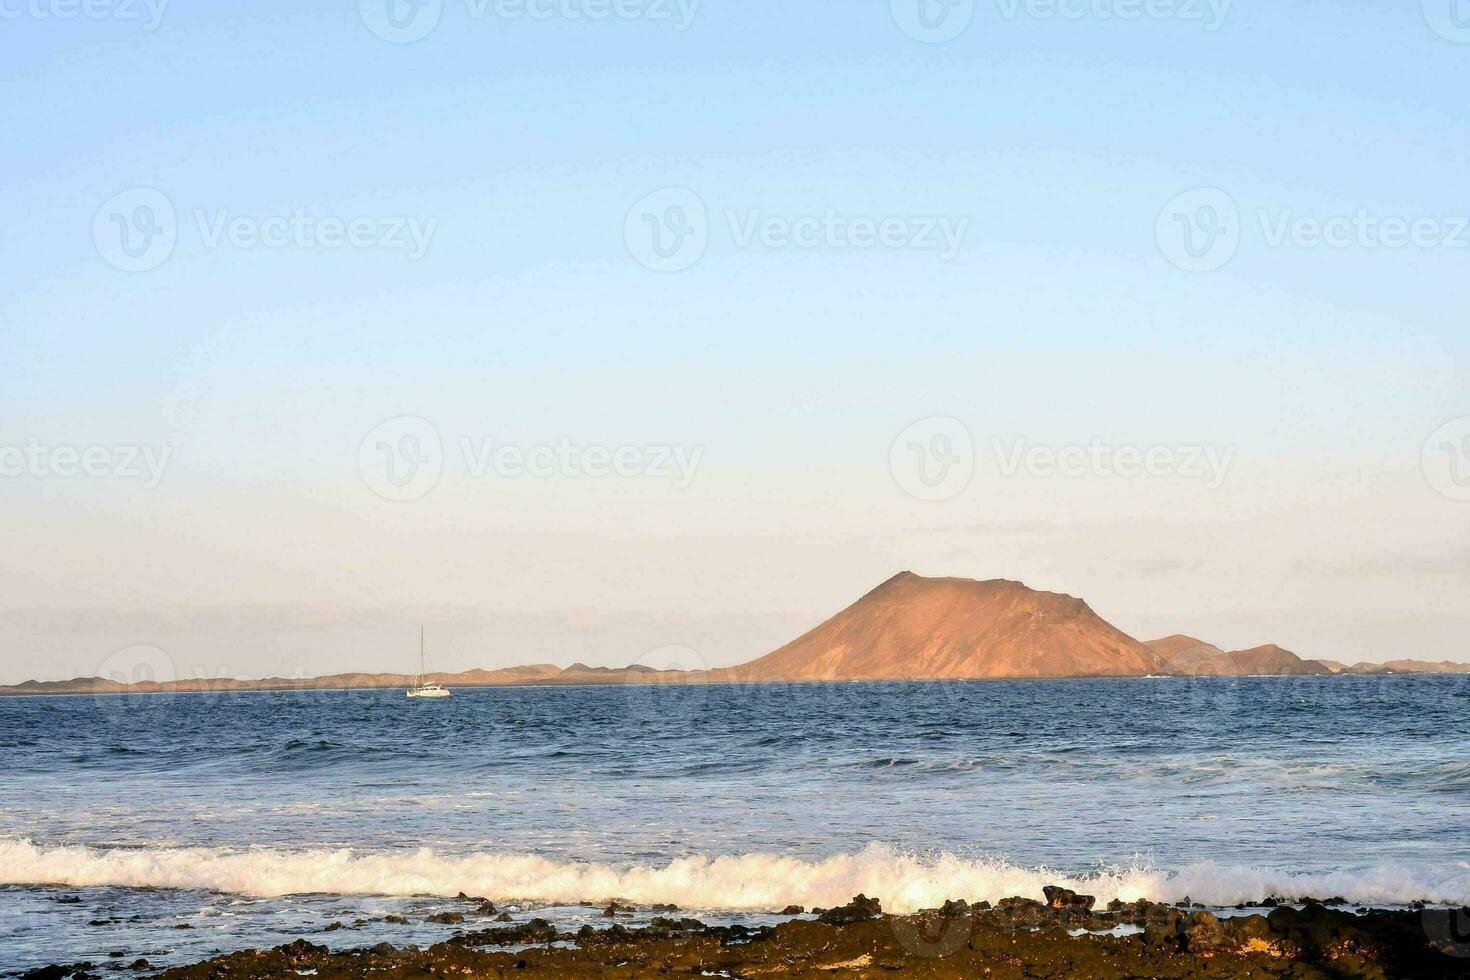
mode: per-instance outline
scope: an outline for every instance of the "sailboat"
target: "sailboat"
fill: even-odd
[[[416,678],[414,687],[406,691],[406,696],[412,698],[443,698],[451,696],[451,691],[438,684],[425,683],[424,637],[422,625],[420,631],[420,670]]]

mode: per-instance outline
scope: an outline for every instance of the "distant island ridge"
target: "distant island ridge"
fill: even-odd
[[[622,668],[543,664],[425,675],[423,681],[453,687],[654,683],[767,683],[780,682],[1226,676],[1299,676],[1470,673],[1470,664],[1405,659],[1348,665],[1331,660],[1307,659],[1273,644],[1233,652],[1181,633],[1141,643],[1097,615],[1083,600],[1068,595],[1034,590],[1017,581],[922,577],[906,570],[892,577],[826,621],[769,654],[738,666],[696,671],[660,670],[637,664]],[[98,676],[0,686],[0,695],[358,689],[407,687],[419,681],[415,676],[395,673],[340,673],[310,678],[215,679],[206,678],[128,683]]]

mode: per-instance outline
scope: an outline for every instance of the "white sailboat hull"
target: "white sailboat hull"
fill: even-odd
[[[406,691],[406,696],[410,698],[445,698],[451,695],[450,691],[438,684],[425,684],[425,662],[423,636],[423,629],[421,625],[420,630],[420,670],[415,680],[416,686]]]

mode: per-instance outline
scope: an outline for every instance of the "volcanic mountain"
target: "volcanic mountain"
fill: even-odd
[[[1158,654],[1097,616],[1082,600],[1066,595],[1036,591],[1014,581],[923,577],[903,571],[809,632],[762,658],[717,674],[744,681],[797,680],[1015,678],[1105,676],[1135,676],[1165,672],[1166,666]]]
[[[1224,676],[1245,675],[1325,675],[1335,673],[1325,662],[1305,659],[1274,644],[1269,644],[1249,649],[1227,652],[1216,646],[1188,636],[1176,634],[1150,641],[1145,644],[1166,661],[1172,673],[1190,675]]]

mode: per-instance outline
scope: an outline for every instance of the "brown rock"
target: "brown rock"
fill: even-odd
[[[1177,945],[1185,919],[1185,914],[1175,908],[1159,905],[1151,907],[1145,917],[1143,938],[1145,943],[1150,946],[1169,945]]]
[[[1090,910],[1096,902],[1095,896],[1082,895],[1060,886],[1049,885],[1044,887],[1043,891],[1047,904],[1054,909],[1073,909]]]
[[[841,925],[867,921],[879,918],[882,914],[881,904],[878,899],[859,894],[852,899],[847,905],[825,910],[818,917],[820,922],[835,925]]]
[[[1224,927],[1227,936],[1238,943],[1244,944],[1253,940],[1266,941],[1270,939],[1272,931],[1266,917],[1256,914],[1242,916],[1234,916],[1225,920]]]
[[[1187,947],[1193,952],[1207,951],[1224,944],[1226,937],[1225,930],[1219,919],[1208,911],[1194,911],[1189,914],[1184,925],[1184,934]]]

